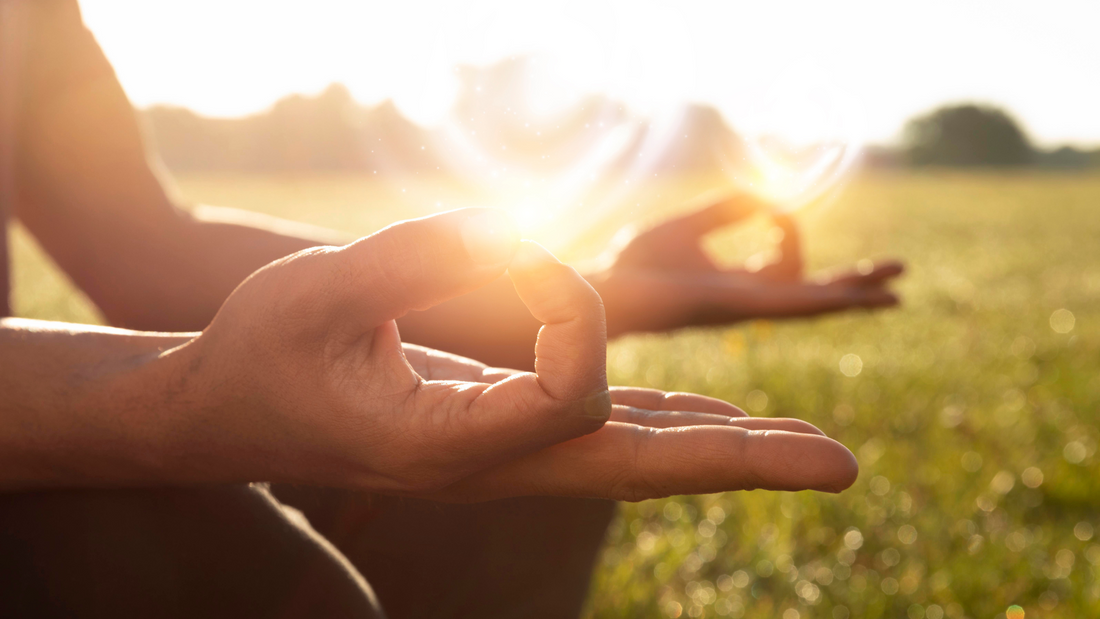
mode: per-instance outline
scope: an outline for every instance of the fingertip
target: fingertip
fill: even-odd
[[[772,222],[775,225],[787,231],[796,228],[797,224],[794,218],[791,214],[776,211],[771,214]]]
[[[904,273],[905,269],[904,264],[896,261],[887,261],[889,262],[875,263],[873,271],[871,275],[878,279],[884,279],[896,277]]]
[[[826,436],[813,433],[797,433],[782,429],[748,430],[745,435],[746,447],[742,456],[744,463],[754,469],[755,487],[764,489],[793,491],[804,490],[838,493],[851,486],[858,475],[858,464],[853,454],[842,444]]]
[[[584,420],[588,421],[592,432],[602,427],[610,418],[613,410],[613,405],[611,395],[609,389],[603,390],[586,396],[582,401],[579,411],[579,416]]]
[[[483,266],[494,266],[508,264],[517,252],[520,244],[520,236],[518,228],[510,215],[500,209],[467,209],[466,219],[461,223],[460,232],[464,246],[473,263]]]
[[[553,264],[560,264],[560,261],[548,250],[535,241],[527,240],[523,240],[518,243],[518,247],[511,259],[509,266],[509,271],[526,271],[536,269],[542,266]]]
[[[760,197],[753,194],[739,194],[729,198],[726,202],[731,211],[731,216],[735,219],[742,219],[763,212],[777,212],[776,205]]]
[[[822,490],[830,493],[837,494],[851,487],[858,478],[859,468],[858,462],[854,455],[847,447],[832,439],[828,439],[834,446],[834,465],[835,469],[833,482]]]
[[[868,307],[875,308],[885,308],[894,307],[900,304],[900,300],[898,296],[891,292],[881,290],[876,294],[872,295],[868,303]]]
[[[905,265],[902,261],[891,259],[878,263],[879,267],[884,270],[895,271],[893,272],[901,273],[905,271]]]

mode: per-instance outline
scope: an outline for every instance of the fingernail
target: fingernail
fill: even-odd
[[[512,259],[510,267],[517,269],[527,269],[536,267],[541,265],[559,263],[558,259],[550,252],[536,242],[528,240],[525,240],[519,243],[519,248]]]
[[[464,245],[471,259],[479,265],[489,266],[507,263],[513,257],[519,242],[519,232],[511,217],[501,210],[485,209],[468,217],[462,225],[461,234]]]

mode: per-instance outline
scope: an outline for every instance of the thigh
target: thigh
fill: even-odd
[[[263,487],[238,486],[196,489],[54,491],[0,495],[0,617],[380,617],[371,590],[344,558],[311,529],[293,523]]]
[[[312,488],[276,486],[272,491],[282,501],[301,509],[321,534],[335,543],[371,584],[392,619],[410,619],[416,617],[577,617],[586,598],[593,565],[616,505],[607,500],[530,497],[461,505]]]

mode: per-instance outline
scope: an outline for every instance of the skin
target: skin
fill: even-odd
[[[605,302],[609,338],[640,332],[659,332],[694,326],[726,325],[759,318],[782,319],[803,318],[858,309],[871,310],[893,307],[900,301],[886,286],[905,270],[898,261],[884,261],[862,271],[852,268],[824,278],[805,277],[798,226],[792,217],[772,214],[771,206],[743,193],[703,199],[690,213],[641,230],[624,230],[619,236],[624,242],[608,250],[607,267],[584,275]],[[531,368],[529,345],[538,326],[527,314],[508,281],[499,280],[474,293],[447,302],[426,311],[409,313],[399,324],[411,340],[506,367]],[[758,215],[768,216],[783,233],[776,260],[757,270],[720,268],[701,246],[706,235]],[[477,338],[462,337],[470,325],[483,325]]]
[[[753,488],[838,491],[853,483],[858,469],[849,450],[796,419],[750,419],[732,405],[693,395],[608,387],[604,373],[606,333],[602,303],[593,288],[575,271],[532,242],[520,242],[508,219],[497,211],[468,209],[398,224],[349,245],[305,250],[260,269],[235,290],[206,330],[196,334],[149,334],[8,319],[0,328],[2,385],[7,396],[0,405],[0,485],[11,490],[47,487],[228,483],[264,479],[460,501],[527,495],[591,496],[633,500],[675,494]],[[534,373],[497,369],[433,350],[401,344],[395,320],[410,310],[423,309],[496,280],[506,269],[519,297],[541,323]]]
[[[56,95],[27,121],[16,217],[102,312],[110,325],[138,330],[186,332],[204,329],[232,291],[254,271],[275,260],[310,247],[349,241],[335,232],[230,209],[203,208],[187,210],[178,207],[156,164],[151,165],[132,108],[113,76],[81,82]],[[624,232],[625,243],[610,252],[609,267],[585,275],[605,303],[609,337],[640,331],[661,331],[696,325],[725,324],[756,318],[798,318],[854,309],[889,307],[898,299],[884,287],[903,270],[897,262],[886,262],[865,273],[852,270],[822,282],[804,279],[797,229],[792,219],[780,217],[775,221],[785,232],[778,261],[757,271],[720,269],[704,252],[699,242],[707,233],[743,220],[768,208],[747,196],[727,196],[701,205],[697,211],[646,230]],[[532,351],[540,323],[532,317],[507,278],[500,278],[470,293],[398,319],[405,340],[475,358],[496,366],[532,369]]]
[[[608,269],[582,277],[534,249],[477,269],[442,238],[463,228],[447,217],[404,223],[347,246],[332,232],[224,209],[182,209],[149,156],[131,106],[112,73],[70,79],[21,118],[13,214],[81,290],[99,307],[109,324],[131,331],[8,319],[0,328],[0,487],[11,489],[71,486],[152,485],[264,480],[304,482],[462,500],[531,493],[628,498],[751,487],[839,491],[854,479],[855,464],[847,450],[799,421],[742,419],[736,408],[697,396],[611,390],[612,408],[593,412],[592,398],[605,390],[605,337],[762,317],[796,317],[897,302],[883,287],[901,268],[893,264],[823,282],[803,281],[795,229],[788,221],[781,262],[756,272],[719,270],[699,248],[701,235],[759,210],[749,199],[735,196],[633,236],[615,253]],[[405,341],[535,373],[519,373],[497,381],[504,369],[459,382],[404,362],[394,321]],[[427,220],[454,224],[393,242]],[[452,254],[435,263],[427,259],[434,247],[451,247]],[[471,426],[487,431],[492,441],[473,440]],[[405,280],[393,272],[397,264],[413,269]]]

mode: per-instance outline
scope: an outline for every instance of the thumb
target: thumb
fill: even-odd
[[[612,407],[606,376],[606,331],[602,301],[593,288],[572,268],[560,262],[550,253],[534,242],[524,240],[508,270],[518,294],[536,319],[543,323],[536,345],[536,373],[521,373],[490,386],[472,404],[465,427],[471,431],[471,444],[477,443],[485,460],[501,461],[595,431],[608,420]]]
[[[774,214],[773,223],[782,233],[782,237],[779,243],[779,258],[777,262],[768,265],[760,271],[775,280],[792,282],[800,280],[803,276],[804,264],[799,230],[796,222],[791,216],[784,214]]]
[[[511,217],[502,211],[491,209],[469,208],[397,223],[338,250],[340,294],[351,316],[357,316],[356,327],[365,330],[404,315],[409,311],[425,309],[488,284],[504,273],[519,244],[519,233]]]

